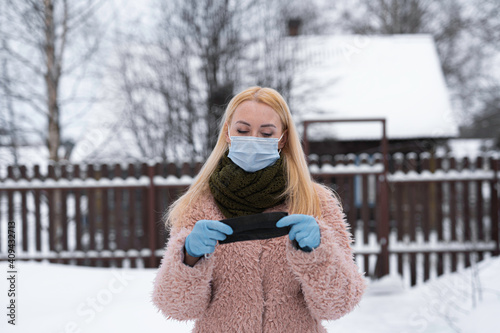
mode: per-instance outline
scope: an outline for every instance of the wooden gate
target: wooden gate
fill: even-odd
[[[339,195],[356,241],[354,245],[357,256],[357,261],[362,271],[366,272],[368,276],[377,277],[387,275],[389,271],[389,212],[388,189],[388,145],[386,133],[386,121],[382,118],[368,118],[366,119],[335,119],[307,120],[303,122],[303,140],[304,150],[311,168],[312,174],[320,181],[332,187]],[[308,127],[314,123],[353,123],[363,122],[380,123],[382,128],[381,145],[381,153],[371,157],[366,154],[357,156],[352,154],[345,156],[331,156],[330,160],[322,158],[321,166],[315,165],[316,161],[309,156]]]

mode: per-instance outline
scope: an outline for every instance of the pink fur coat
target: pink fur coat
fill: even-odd
[[[196,320],[194,332],[326,332],[320,321],[338,319],[352,310],[360,300],[365,288],[365,282],[354,261],[350,245],[351,240],[343,214],[337,200],[326,190],[318,186],[323,216],[318,222],[321,234],[321,245],[309,253],[295,249],[287,236],[265,240],[245,241],[218,245],[210,257],[201,259],[192,267],[185,265],[183,250],[185,239],[190,232],[196,221],[203,219],[220,220],[224,217],[210,195],[196,204],[185,218],[188,223],[186,227],[172,229],[169,242],[154,281],[152,301],[166,318],[180,320]],[[267,211],[287,211],[286,205],[281,205]]]

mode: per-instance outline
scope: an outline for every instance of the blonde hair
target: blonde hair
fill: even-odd
[[[281,95],[274,89],[255,86],[241,92],[232,98],[227,107],[221,123],[219,136],[215,147],[187,192],[172,204],[166,214],[166,227],[183,227],[183,219],[179,218],[185,213],[192,203],[196,202],[201,196],[209,192],[209,179],[229,147],[226,141],[226,133],[235,111],[240,104],[246,101],[255,101],[268,105],[279,115],[282,125],[283,132],[287,130],[288,139],[282,150],[287,177],[287,185],[284,193],[290,214],[305,214],[320,217],[320,201],[315,188],[315,182],[312,180],[296,128],[294,124],[287,104]]]

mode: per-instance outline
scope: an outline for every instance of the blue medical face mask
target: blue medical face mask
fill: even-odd
[[[280,152],[278,149],[278,144],[283,135],[279,138],[263,138],[247,136],[230,136],[231,143],[228,156],[234,163],[247,172],[255,172],[265,168],[275,163],[280,157]]]

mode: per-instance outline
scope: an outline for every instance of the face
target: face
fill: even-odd
[[[228,123],[230,136],[248,136],[268,138],[281,138],[283,131],[279,115],[268,105],[254,101],[245,101],[238,106],[233,114],[230,125]],[[285,145],[287,137],[286,130],[278,145],[280,149]],[[230,138],[226,131],[226,140],[230,145]]]

